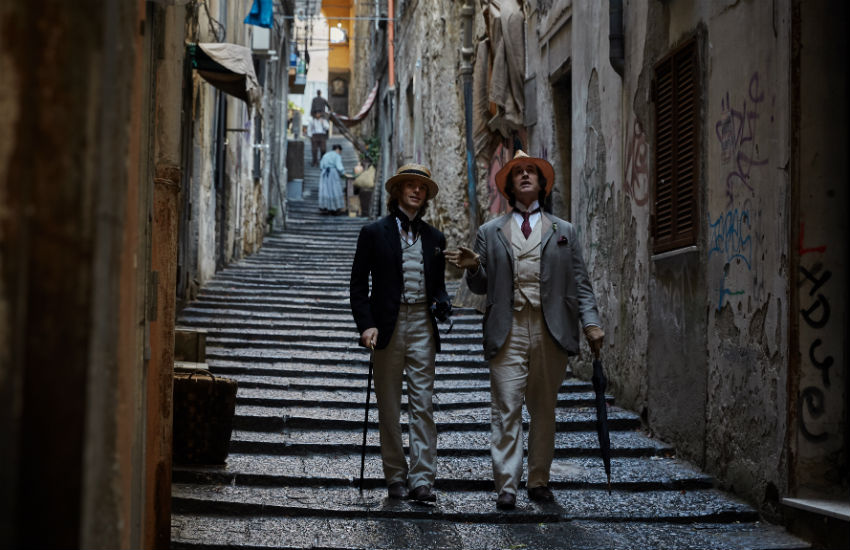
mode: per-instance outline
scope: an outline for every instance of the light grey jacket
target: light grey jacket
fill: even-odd
[[[540,287],[542,310],[547,328],[558,345],[571,355],[576,354],[579,348],[579,328],[589,325],[601,326],[595,298],[582,256],[575,227],[570,223],[545,212],[538,223],[542,223]],[[467,272],[467,284],[472,292],[487,295],[483,326],[485,359],[493,358],[504,343],[511,327],[514,292],[513,285],[513,253],[510,241],[512,215],[509,213],[480,226],[474,250],[480,257],[481,265],[474,274]]]

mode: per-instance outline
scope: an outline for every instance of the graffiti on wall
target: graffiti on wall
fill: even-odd
[[[639,206],[643,206],[648,202],[649,196],[648,153],[648,146],[643,127],[639,120],[635,119],[632,125],[632,131],[627,145],[626,156],[626,168],[624,182],[624,192]]]
[[[731,162],[733,165],[726,178],[726,190],[729,206],[733,204],[735,189],[742,186],[751,192],[755,191],[750,182],[750,177],[753,167],[767,165],[768,158],[759,159],[759,149],[755,137],[760,114],[759,110],[765,98],[765,93],[759,89],[759,72],[754,72],[750,79],[745,99],[741,100],[739,110],[733,104],[728,91],[721,100],[721,115],[715,125],[716,136],[721,146],[721,162],[725,165]]]
[[[766,94],[760,87],[760,77],[756,70],[736,96],[743,98],[739,100],[728,90],[721,98],[721,113],[715,124],[715,134],[720,146],[720,163],[727,168],[723,174],[727,202],[725,210],[719,213],[710,213],[708,221],[709,259],[716,258],[721,267],[717,275],[719,282],[716,288],[718,297],[716,309],[721,310],[731,296],[746,296],[745,288],[730,288],[729,281],[753,281],[753,288],[757,288],[757,282],[750,272],[754,270],[754,246],[757,241],[757,225],[751,202],[756,193],[751,181],[755,169],[767,165],[769,158],[760,154],[758,136],[759,122],[764,115],[763,108],[766,103]],[[741,277],[745,273],[749,276]]]
[[[830,370],[835,360],[831,355],[825,354],[819,349],[824,343],[817,333],[827,327],[831,316],[830,303],[824,287],[832,275],[831,271],[825,268],[819,257],[826,252],[826,245],[804,247],[804,226],[801,222],[799,237],[798,251],[800,258],[798,285],[802,319],[812,332],[807,352],[803,354],[804,360],[808,358],[809,364],[820,372],[819,384],[811,384],[802,389],[798,401],[798,414],[800,430],[805,438],[811,442],[825,442],[830,435],[824,431],[817,431],[811,424],[827,412],[827,399],[824,390],[831,387]],[[801,350],[805,343],[801,340]]]

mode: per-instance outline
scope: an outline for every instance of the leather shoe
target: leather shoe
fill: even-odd
[[[409,493],[407,488],[404,482],[394,482],[388,486],[388,497],[391,499],[399,499],[399,500],[408,498]]]
[[[546,486],[537,486],[539,487],[528,488],[528,495],[530,500],[538,502],[554,502],[554,496],[551,490]]]
[[[421,502],[436,502],[436,495],[433,491],[430,484],[425,484],[417,487],[410,493],[410,499]]]
[[[516,504],[516,495],[510,492],[502,491],[499,495],[496,502],[496,507],[501,510],[511,510],[515,508]]]

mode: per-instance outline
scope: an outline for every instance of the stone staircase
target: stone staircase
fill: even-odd
[[[179,318],[180,325],[208,330],[206,358],[212,372],[239,380],[236,415],[227,466],[174,467],[172,531],[173,548],[513,548],[808,548],[807,544],[787,534],[781,527],[763,523],[750,505],[713,488],[713,479],[675,457],[672,447],[644,435],[638,415],[617,407],[609,396],[612,452],[612,493],[608,493],[596,435],[591,383],[568,376],[559,395],[556,450],[551,483],[558,502],[545,505],[532,504],[521,490],[516,511],[501,512],[496,509],[489,452],[489,374],[481,353],[480,316],[475,310],[456,309],[452,333],[443,336],[443,353],[438,354],[434,404],[439,437],[436,505],[388,501],[382,475],[373,391],[368,426],[364,492],[358,491],[368,353],[357,346],[357,335],[348,305],[348,281],[357,235],[366,219],[319,215],[317,205],[317,169],[309,167],[309,147],[305,164],[304,201],[290,201],[286,230],[267,237],[261,251],[221,271]],[[345,167],[354,165],[354,150],[343,142]]]

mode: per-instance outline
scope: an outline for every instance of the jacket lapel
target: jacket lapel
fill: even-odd
[[[514,262],[514,257],[513,248],[511,244],[512,218],[512,213],[507,213],[504,217],[504,222],[498,225],[496,229],[496,233],[498,238],[502,244],[508,256],[511,260],[511,266]]]
[[[402,268],[401,261],[402,256],[401,251],[400,237],[394,216],[390,215],[384,218],[384,235],[392,252],[394,264],[396,265],[398,271],[400,272]]]
[[[541,245],[541,254],[542,256],[542,251],[551,237],[555,232],[553,224],[549,218],[541,210],[541,218],[540,222],[546,224],[541,227],[543,231]]]

